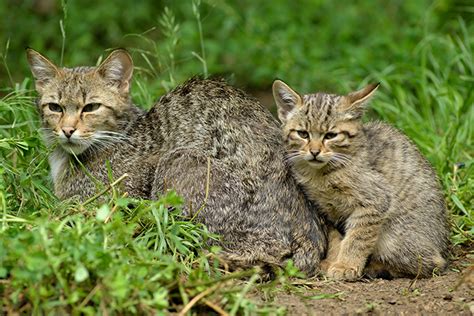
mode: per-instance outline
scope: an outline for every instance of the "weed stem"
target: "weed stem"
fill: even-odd
[[[105,193],[112,188],[121,182],[126,178],[129,176],[127,175],[129,174],[125,173],[115,181],[102,190],[92,197],[85,201],[82,205],[84,206],[94,201]]]

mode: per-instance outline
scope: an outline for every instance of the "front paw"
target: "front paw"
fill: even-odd
[[[334,261],[332,261],[326,258],[327,259],[322,260],[320,264],[320,270],[324,275],[328,275],[328,271],[330,267],[334,264]]]
[[[329,267],[327,272],[327,276],[334,279],[339,280],[354,281],[361,277],[361,272],[357,267],[342,263],[336,262]]]

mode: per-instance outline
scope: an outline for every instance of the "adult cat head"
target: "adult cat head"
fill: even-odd
[[[360,90],[344,96],[332,94],[320,93],[309,94],[301,96],[282,81],[276,80],[273,85],[273,93],[278,109],[278,116],[282,123],[284,136],[288,152],[288,160],[293,163],[304,164],[313,168],[321,169],[327,165],[333,166],[344,165],[349,161],[350,157],[356,154],[361,143],[360,133],[362,128],[361,118],[367,102],[377,89],[378,84],[371,84]]]
[[[128,121],[132,106],[130,101],[129,92],[133,69],[133,63],[129,54],[124,50],[115,50],[97,67],[86,67],[66,68],[58,67],[44,56],[32,49],[27,49],[27,59],[35,80],[36,89],[39,95],[37,102],[43,123],[44,136],[49,145],[58,144],[64,151],[78,155],[90,148],[97,149],[111,144],[122,139],[123,128]]]

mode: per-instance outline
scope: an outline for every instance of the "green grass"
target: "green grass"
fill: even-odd
[[[207,247],[206,241],[219,237],[210,234],[202,224],[193,222],[180,216],[182,200],[172,192],[157,201],[133,200],[121,194],[118,185],[102,196],[103,202],[92,201],[80,204],[58,201],[51,192],[47,172],[47,149],[43,147],[36,130],[37,122],[30,91],[19,90],[1,99],[0,104],[2,118],[16,127],[2,125],[0,144],[2,163],[0,171],[0,284],[3,312],[95,314],[99,312],[112,311],[116,313],[148,313],[180,309],[199,293],[211,289],[206,298],[218,305],[238,313],[260,312],[277,313],[275,308],[260,308],[246,299],[242,293],[248,290],[240,280],[244,276],[255,282],[259,275],[253,270],[228,274],[219,269],[215,254],[219,249]],[[288,272],[282,272],[282,278],[293,273],[290,266]]]
[[[383,92],[379,100],[374,102],[374,110],[381,119],[391,122],[405,132],[418,146],[434,166],[440,178],[446,193],[447,204],[452,215],[453,231],[452,239],[455,244],[473,242],[474,198],[474,72],[473,38],[463,21],[459,21],[460,34],[440,36],[433,34],[427,35],[414,50],[416,58],[390,66],[389,72],[372,74],[374,78],[381,79]]]
[[[193,313],[206,312],[221,308],[231,314],[284,314],[284,308],[273,306],[271,299],[273,291],[284,290],[315,299],[327,297],[327,293],[295,291],[291,278],[299,273],[290,265],[271,282],[260,282],[255,270],[228,273],[218,268],[215,248],[209,249],[205,242],[218,237],[209,233],[204,226],[179,216],[181,199],[172,193],[156,201],[133,200],[120,194],[120,184],[111,188],[101,199],[85,204],[56,200],[48,175],[47,149],[42,142],[38,130],[40,123],[34,104],[34,91],[22,49],[28,45],[38,49],[59,62],[64,48],[64,64],[94,64],[104,48],[126,46],[132,51],[136,65],[133,100],[148,109],[158,96],[194,74],[221,74],[238,86],[267,91],[276,76],[303,92],[322,90],[347,92],[374,80],[383,83],[367,117],[389,121],[405,132],[418,146],[434,166],[443,185],[452,225],[452,243],[458,245],[473,245],[474,225],[474,26],[468,9],[459,11],[456,2],[389,2],[376,8],[378,14],[367,14],[374,10],[370,1],[341,6],[330,1],[304,0],[302,4],[315,10],[305,10],[285,0],[275,6],[268,3],[212,1],[180,2],[158,12],[150,0],[131,11],[126,0],[115,7],[100,3],[93,12],[85,10],[78,2],[67,2],[66,10],[59,4],[54,14],[49,15],[57,24],[45,23],[40,15],[27,16],[21,13],[26,7],[10,8],[5,19],[12,29],[0,33],[5,48],[2,53],[0,116],[0,291],[2,312],[97,314],[164,313],[189,307]],[[270,298],[268,304],[255,304],[250,297],[256,292]],[[129,13],[123,20],[119,6]],[[34,34],[29,30],[39,28],[43,30]],[[2,1],[0,12],[6,8]]]

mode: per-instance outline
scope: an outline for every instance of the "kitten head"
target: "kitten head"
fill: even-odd
[[[352,156],[356,154],[360,143],[359,135],[362,127],[361,119],[367,102],[377,89],[378,84],[371,84],[360,90],[344,96],[322,93],[303,95],[298,94],[282,81],[276,80],[273,85],[273,93],[278,109],[278,116],[282,123],[283,132],[288,152],[288,160],[293,163],[320,169],[326,166],[334,167],[346,164]]]
[[[99,148],[117,141],[122,137],[120,133],[129,118],[131,106],[129,90],[133,69],[133,64],[130,55],[124,50],[115,50],[97,67],[62,68],[55,65],[48,59],[32,49],[27,49],[27,59],[35,80],[35,86],[39,96],[37,101],[43,124],[44,136],[49,144],[58,143],[67,153],[80,154],[89,148]]]

